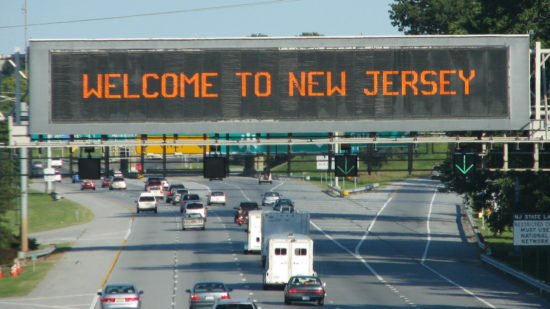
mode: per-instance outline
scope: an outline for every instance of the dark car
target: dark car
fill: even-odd
[[[325,283],[321,281],[319,277],[315,276],[292,276],[289,280],[284,290],[284,300],[285,304],[290,304],[295,301],[300,302],[315,302],[321,306],[324,304],[324,299],[326,294],[325,287]]]
[[[229,293],[232,289],[228,288],[223,282],[219,281],[205,281],[196,283],[191,290],[187,290],[188,293],[190,293],[189,306],[190,309],[197,308],[212,308],[217,299],[229,299],[230,297]]]
[[[169,203],[173,201],[173,198],[175,193],[177,189],[183,189],[186,187],[182,184],[171,184],[168,188],[166,198],[166,203]]]
[[[248,212],[251,210],[259,210],[260,208],[257,202],[251,202],[247,201],[245,202],[241,202],[239,206],[240,207],[233,208],[236,209],[234,216],[235,221],[241,215],[246,218],[248,217]]]
[[[278,211],[280,211],[281,206],[288,206],[292,208],[294,208],[294,203],[291,199],[285,198],[279,198],[275,203],[273,207],[273,210]]]

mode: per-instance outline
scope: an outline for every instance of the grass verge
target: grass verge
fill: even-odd
[[[81,224],[91,221],[94,217],[93,212],[87,208],[82,206],[75,202],[65,199],[54,201],[51,196],[42,192],[34,190],[29,190],[28,201],[28,221],[29,233],[39,232],[49,230],[61,228],[74,225]],[[19,209],[5,213],[0,220],[7,223],[14,234],[19,234],[20,222],[20,214]]]
[[[23,296],[28,294],[37,286],[40,281],[44,279],[62,256],[63,253],[70,250],[72,246],[70,243],[58,244],[56,251],[49,256],[37,259],[35,262],[34,269],[31,261],[27,261],[27,264],[23,268],[21,273],[15,277],[11,277],[10,274],[9,266],[5,266],[2,268],[3,274],[3,278],[0,278],[0,297],[10,297]]]

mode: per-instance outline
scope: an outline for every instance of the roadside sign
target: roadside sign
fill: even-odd
[[[514,236],[513,241],[515,246],[550,246],[550,214],[536,213],[532,213],[528,214],[514,214],[514,219],[513,223],[514,227],[513,232]]]

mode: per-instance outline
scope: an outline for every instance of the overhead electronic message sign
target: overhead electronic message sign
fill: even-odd
[[[183,40],[31,41],[31,132],[36,134],[71,133],[163,133],[186,132],[190,133],[371,131],[474,130],[518,129],[527,123],[529,106],[528,36],[515,36],[431,37],[366,38],[322,38]]]

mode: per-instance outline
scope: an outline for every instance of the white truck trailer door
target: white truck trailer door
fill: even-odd
[[[291,276],[298,275],[312,275],[313,271],[312,258],[313,253],[310,247],[308,242],[293,242],[291,250]]]

